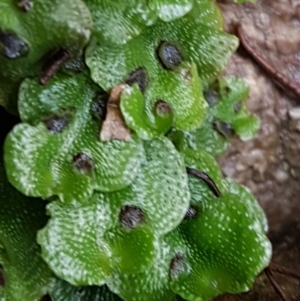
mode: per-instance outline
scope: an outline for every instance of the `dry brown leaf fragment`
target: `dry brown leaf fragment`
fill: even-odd
[[[106,117],[102,125],[100,136],[101,141],[119,140],[128,141],[130,138],[130,129],[126,125],[122,113],[120,109],[120,101],[121,95],[126,85],[119,85],[112,88],[107,104],[107,110]]]

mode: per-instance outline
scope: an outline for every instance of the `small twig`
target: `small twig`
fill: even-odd
[[[57,72],[63,64],[67,62],[70,58],[71,56],[69,52],[63,49],[60,49],[50,60],[42,73],[39,81],[41,85],[46,85],[50,80]]]
[[[207,184],[212,191],[216,197],[221,197],[221,193],[220,191],[212,179],[205,173],[201,171],[199,171],[195,169],[187,167],[186,169],[188,173],[189,174],[202,180]]]
[[[274,78],[276,83],[280,85],[279,86],[283,87],[287,90],[292,92],[295,96],[300,97],[300,87],[299,87],[287,79],[284,75],[279,72],[273,67],[267,63],[261,55],[257,53],[253,46],[246,36],[246,35],[243,34],[242,28],[240,25],[237,29],[237,35],[241,43],[244,48],[258,64],[261,67]]]
[[[277,282],[274,278],[272,273],[270,269],[268,268],[267,267],[264,271],[266,275],[273,287],[275,291],[276,291],[283,301],[287,301],[290,299],[288,299],[283,291]]]
[[[291,269],[289,269],[276,263],[272,262],[271,262],[269,266],[269,269],[274,272],[277,272],[284,275],[289,276],[300,279],[300,271],[296,271]]]

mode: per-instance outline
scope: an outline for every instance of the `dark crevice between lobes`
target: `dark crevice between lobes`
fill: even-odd
[[[70,121],[71,117],[69,114],[67,114],[65,115],[60,116],[54,115],[49,117],[44,120],[44,123],[49,132],[53,134],[57,134],[63,132],[63,131],[68,125]]]
[[[203,94],[204,94],[204,97],[210,107],[214,106],[219,100],[219,93],[216,91],[212,89],[208,89],[210,90],[205,90]]]
[[[17,5],[22,11],[26,13],[28,12],[32,9],[33,5],[33,1],[31,0],[17,0]]]
[[[85,292],[85,288],[83,287],[77,287],[76,290],[76,294],[83,295]]]
[[[44,295],[39,301],[52,301],[52,297],[51,299],[50,295],[46,294],[48,295]]]
[[[231,88],[228,86],[224,86],[226,87],[223,87],[222,91],[223,97],[227,97],[231,92]]]
[[[94,162],[92,158],[86,154],[82,152],[80,152],[73,157],[73,163],[76,169],[80,172],[84,174],[91,173],[94,171],[94,166],[95,168]]]
[[[92,105],[91,109],[93,118],[97,120],[97,121],[101,121],[105,120],[107,111],[107,104],[109,97],[109,95],[107,94],[101,94],[103,95],[98,95],[96,99],[92,104]]]
[[[139,225],[145,221],[145,216],[143,211],[138,207],[129,205],[126,205],[122,207],[122,208],[119,215],[119,220],[123,227],[124,226],[126,228],[134,229]]]
[[[179,66],[182,62],[183,61],[183,57],[181,52],[176,43],[166,41],[162,41],[159,45],[156,51],[157,57],[163,68],[167,70],[173,70]]]
[[[198,215],[198,211],[197,208],[192,205],[191,205],[186,212],[184,219],[185,220],[191,220],[195,219]]]
[[[26,42],[25,43],[22,39],[12,32],[0,31],[0,54],[4,55],[6,58],[11,59],[15,59],[25,55],[29,52],[29,48]]]
[[[5,274],[4,269],[2,265],[0,265],[0,288],[4,288],[6,283],[5,276]]]
[[[195,169],[187,167],[186,169],[188,174],[193,176],[203,181],[204,181],[214,194],[215,196],[219,198],[222,196],[220,191],[217,186],[211,178],[205,173],[201,171],[199,171]]]
[[[58,51],[54,52],[54,54],[46,59],[46,63],[44,65],[42,73],[40,77],[39,83],[42,85],[46,85],[55,75],[58,71],[71,57],[71,53],[68,51],[64,49],[59,49]]]
[[[180,274],[184,273],[186,269],[186,265],[184,255],[180,253],[176,253],[174,257],[172,259],[170,263],[169,272],[170,276],[174,279],[177,279],[180,275]]]
[[[227,139],[229,139],[235,136],[235,132],[232,126],[229,122],[224,121],[214,120],[212,125],[213,125],[214,130],[215,130]]]
[[[63,67],[65,71],[70,72],[77,74],[84,72],[84,71],[86,68],[85,62],[84,61],[84,57],[82,56],[77,58],[69,60],[65,63]]]
[[[132,87],[136,83],[139,87],[140,91],[144,94],[148,86],[149,82],[149,77],[147,71],[144,67],[138,67],[129,74],[125,80],[125,83]]]

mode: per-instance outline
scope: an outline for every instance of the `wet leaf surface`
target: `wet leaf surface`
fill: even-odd
[[[92,111],[93,105],[101,91],[96,85],[92,83],[87,75],[83,73],[75,76],[61,74],[54,78],[48,86],[42,87],[34,80],[28,79],[23,82],[20,92],[20,116],[23,123],[15,127],[6,140],[6,165],[10,181],[21,191],[27,195],[34,196],[39,196],[45,199],[58,194],[63,202],[85,202],[92,194],[94,190],[107,191],[119,190],[129,185],[136,176],[144,154],[142,143],[138,138],[133,136],[127,142],[115,140],[106,142],[101,142],[99,137],[101,125],[101,121],[93,119]]]
[[[40,257],[40,248],[36,242],[37,231],[43,227],[47,221],[47,217],[45,213],[45,206],[41,200],[37,199],[28,198],[23,195],[8,183],[3,164],[2,153],[1,151],[0,174],[0,265],[1,281],[0,288],[0,296],[1,300],[16,301],[21,300],[28,301],[37,300],[51,289],[53,274],[48,267]]]
[[[0,76],[0,104],[7,108],[12,112],[16,114],[17,93],[16,93],[21,82],[25,77],[38,75],[41,71],[44,64],[54,52],[60,49],[68,50],[74,56],[79,55],[83,48],[87,43],[90,37],[92,24],[91,15],[84,3],[80,0],[71,1],[69,0],[60,1],[58,0],[52,1],[36,0],[29,13],[24,13],[17,5],[14,1],[2,0],[0,7],[0,15],[2,16],[0,22],[0,43],[1,47],[0,58],[1,65]],[[77,18],[79,13],[82,18]]]

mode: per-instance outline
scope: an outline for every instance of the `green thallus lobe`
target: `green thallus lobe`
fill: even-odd
[[[34,229],[31,239],[35,240],[36,232],[42,227],[38,234],[42,257],[58,278],[56,284],[47,291],[38,286],[33,292],[49,293],[54,301],[110,301],[122,299],[126,301],[171,301],[178,300],[205,301],[225,292],[236,293],[248,290],[257,274],[268,264],[271,254],[270,243],[266,237],[267,225],[265,215],[254,198],[247,189],[223,178],[222,173],[214,157],[224,151],[231,137],[237,135],[245,140],[251,138],[258,128],[260,122],[247,111],[243,102],[247,97],[248,90],[243,81],[235,78],[216,78],[237,46],[237,39],[223,32],[223,23],[220,13],[214,3],[208,0],[169,0],[131,1],[85,0],[87,7],[80,1],[53,3],[51,7],[66,16],[53,28],[49,28],[49,40],[45,42],[39,28],[45,25],[37,16],[49,6],[37,0],[15,2],[18,12],[12,10],[1,26],[0,44],[5,64],[12,62],[11,68],[0,72],[0,77],[17,86],[22,79],[19,92],[18,109],[22,122],[14,128],[5,141],[5,160],[7,176],[11,183],[24,194],[42,198],[47,201],[48,223]],[[123,88],[114,104],[129,132],[129,139],[100,141],[99,136],[110,110],[108,101],[114,88],[121,84]],[[42,70],[38,62],[42,52],[31,53],[38,41],[37,36],[42,37],[41,49],[47,53],[55,43],[56,59]],[[91,34],[93,38],[84,54],[90,73],[86,70],[83,59],[71,60],[53,77],[64,62],[73,56],[80,55]],[[5,269],[5,287],[10,274],[4,255],[0,251],[0,263]],[[58,17],[51,11],[45,14],[46,21]],[[4,248],[9,252],[13,251],[4,239]],[[9,0],[3,0],[0,9],[4,10]],[[30,262],[25,262],[24,271],[31,267]],[[27,295],[34,283],[24,289]],[[84,15],[86,19],[77,20],[78,14]],[[11,298],[4,301],[19,301],[20,298]],[[19,71],[16,59],[23,65]],[[16,20],[24,22],[20,28]],[[62,34],[58,37],[54,36],[57,31]],[[3,90],[0,81],[0,97]],[[40,83],[35,77],[40,74]]]

